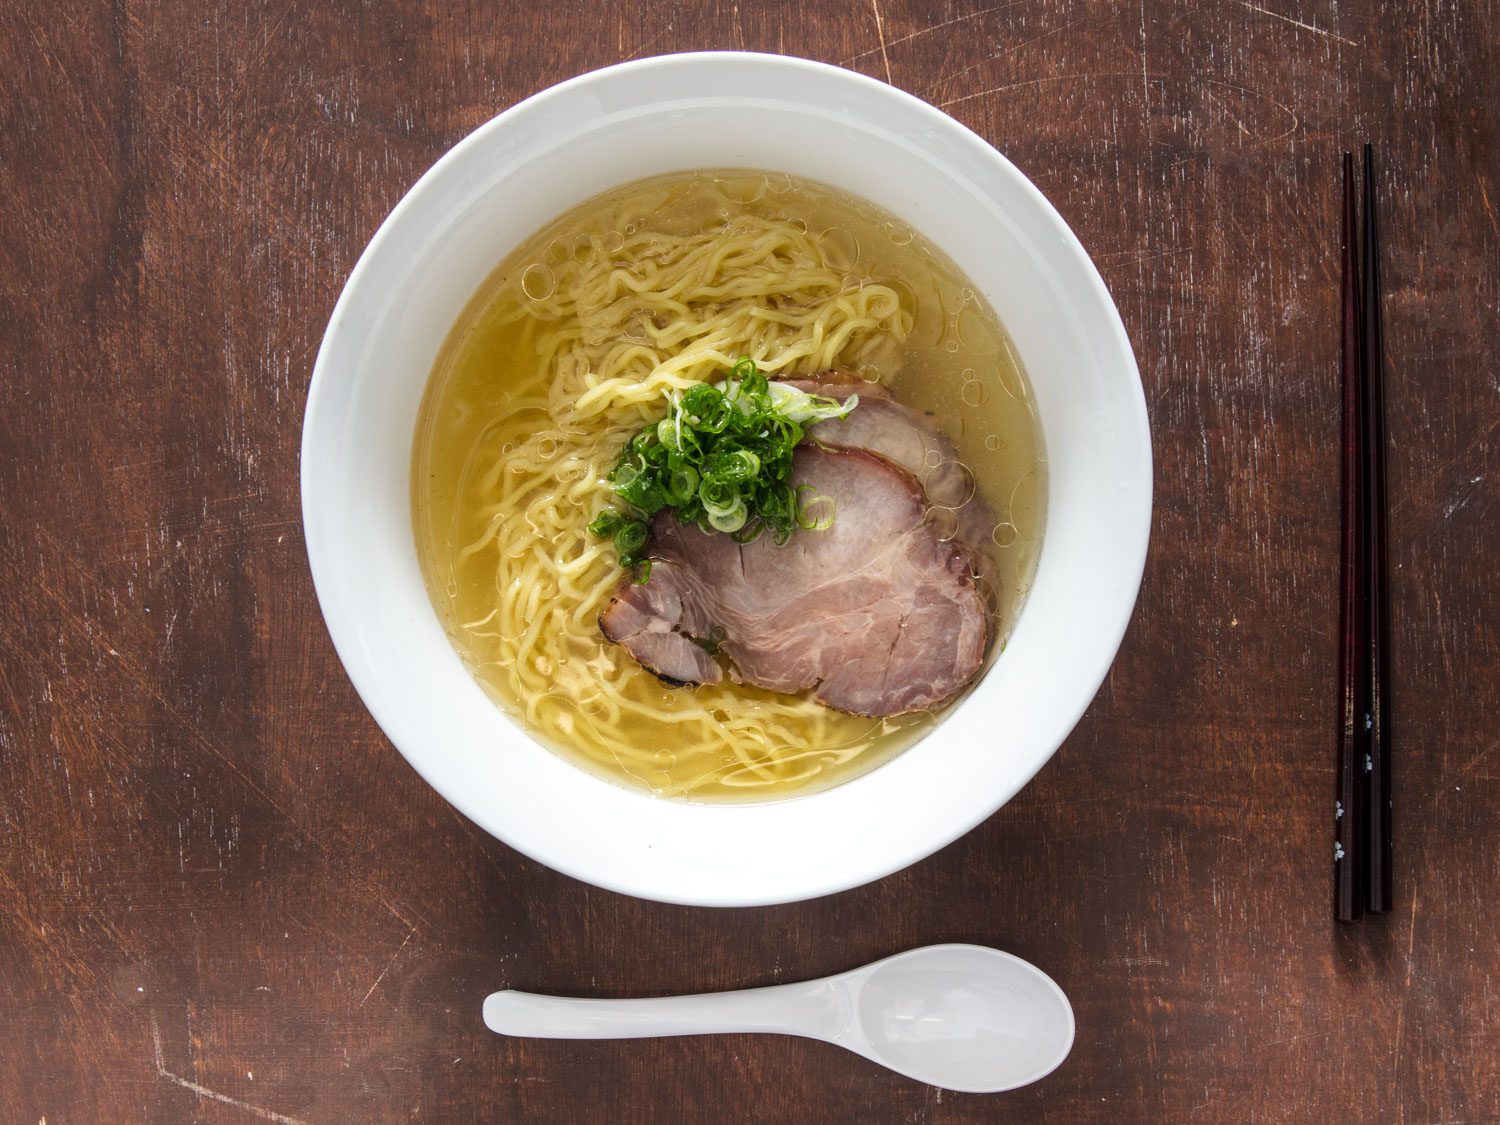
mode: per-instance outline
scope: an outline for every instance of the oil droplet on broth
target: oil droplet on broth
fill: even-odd
[[[986,448],[991,451],[998,451],[1001,447],[1001,439],[996,435],[992,434],[986,437],[984,444]]]
[[[523,271],[521,279],[521,288],[526,297],[534,301],[544,301],[555,292],[556,280],[552,270],[542,263],[533,263]]]
[[[955,509],[944,507],[930,507],[924,516],[923,522],[932,528],[940,542],[949,542],[956,536],[958,528],[958,518]]]
[[[853,233],[842,227],[830,227],[819,236],[819,243],[830,265],[836,269],[851,269],[857,264],[859,257],[859,241]]]
[[[1020,584],[1029,581],[1028,576],[1034,573],[1035,558],[1039,550],[1039,541],[1034,538],[1023,543],[1015,552],[1014,580]]]
[[[910,300],[903,295],[903,304],[915,311],[909,344],[918,347],[938,347],[951,331],[946,318],[944,295],[936,279],[929,275],[917,277],[910,285],[904,282],[892,284],[892,288],[904,289]]]
[[[732,201],[742,205],[759,201],[767,194],[769,187],[766,177],[730,177],[721,182],[719,188],[723,195]]]
[[[960,392],[961,400],[968,406],[977,407],[982,405],[990,399],[990,392],[987,386],[982,382],[976,379],[964,383]]]
[[[1034,408],[1019,381],[1020,360],[1008,338],[1002,345],[1008,362],[999,364],[998,368],[1001,387],[1011,398],[1025,402],[1034,415]],[[1038,442],[1038,454],[1042,452],[1043,447]]]
[[[977,484],[973,473],[966,464],[960,461],[945,461],[935,466],[928,475],[928,482],[941,481],[943,489],[941,507],[957,509],[969,503],[977,493]]]

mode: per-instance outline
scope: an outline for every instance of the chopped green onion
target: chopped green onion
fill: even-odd
[[[733,483],[715,475],[704,480],[699,489],[699,498],[704,508],[709,512],[726,511],[731,508],[740,497],[738,490]]]
[[[748,517],[748,508],[743,498],[736,497],[732,505],[726,509],[711,509],[708,516],[708,520],[713,529],[722,532],[734,532],[743,527]]]
[[[700,477],[698,472],[690,467],[685,466],[671,471],[666,490],[669,500],[673,506],[679,506],[690,501],[699,484]]]
[[[831,497],[824,495],[816,495],[804,502],[799,501],[796,518],[797,525],[804,530],[825,530],[832,525],[836,507],[835,501]],[[798,491],[811,490],[811,486],[803,485]]]
[[[626,444],[608,478],[609,486],[629,510],[606,509],[589,525],[593,535],[613,539],[621,566],[636,568],[636,582],[647,581],[651,562],[642,556],[648,536],[649,519],[661,510],[672,510],[679,522],[731,534],[738,543],[749,543],[767,531],[777,545],[784,545],[797,529],[823,530],[833,523],[833,500],[825,495],[802,500],[810,486],[792,487],[793,450],[804,439],[806,428],[823,420],[846,417],[859,401],[855,394],[843,401],[807,393],[789,385],[770,381],[748,357],[735,362],[723,383],[704,383],[668,395],[666,416],[637,433]]]
[[[613,536],[614,544],[622,557],[634,557],[645,544],[647,537],[647,527],[643,522],[631,520],[625,522]]]

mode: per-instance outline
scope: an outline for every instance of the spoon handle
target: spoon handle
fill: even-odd
[[[719,993],[642,999],[591,999],[558,997],[507,990],[488,995],[483,1006],[484,1023],[493,1031],[511,1036],[579,1039],[631,1038],[675,1035],[744,1032],[768,1032],[819,1036],[832,1027],[842,1007],[841,994],[826,980]]]

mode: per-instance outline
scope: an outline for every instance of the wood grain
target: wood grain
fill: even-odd
[[[1500,1121],[1500,865],[1500,617],[1496,610],[1500,299],[1500,21],[1494,1],[858,2],[309,5],[60,0],[0,7],[0,426],[0,1003],[0,1118],[9,1121],[659,1120]],[[716,46],[802,53],[888,80],[943,107],[999,146],[1050,196],[1094,255],[1124,314],[1146,383],[1157,457],[1155,537],[1134,625],[1111,675],[1079,728],[1037,780],[986,824],[929,860],[869,887],[803,905],[742,911],[687,910],[629,900],[544,870],[482,835],[429,790],[383,739],[345,680],[318,615],[301,542],[297,482],[299,425],[312,359],[329,311],[359,251],[393,203],[448,146],[500,109],[560,78],[629,57]],[[1071,1061],[1037,1087],[990,1099],[939,1093],[820,1044],[771,1038],[579,1044],[501,1041],[480,1028],[479,1000],[497,986],[612,996],[733,987],[811,976],[940,939],[994,943],[1044,966],[1074,998],[1080,1033]],[[1398,772],[1396,911],[1342,934],[1332,924],[1328,886],[1338,558],[1337,152],[1371,137],[1379,145],[1386,246],[1393,708]]]

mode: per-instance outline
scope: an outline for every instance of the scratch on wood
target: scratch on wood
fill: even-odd
[[[1043,32],[995,52],[976,62],[945,76],[922,91],[924,95],[987,65],[997,59],[1010,55],[1047,38],[1061,34],[1085,22],[1090,17],[1082,16],[1067,23]]]
[[[145,693],[153,698],[201,747],[221,761],[225,767],[268,805],[285,817],[287,810],[239,767],[199,726],[160,691],[145,670],[121,653],[109,636],[89,622],[70,605],[61,593],[44,580],[37,585],[56,605],[64,618],[81,632],[88,644],[96,649],[106,651],[117,661],[118,665]]]
[[[1011,3],[1000,4],[975,12],[971,12],[913,32],[888,42],[886,46],[893,47],[952,26],[968,22],[978,18],[1007,8],[1014,7],[1019,0],[1012,0]],[[881,51],[881,47],[877,46],[857,53],[843,60],[839,65],[845,65]]]
[[[1496,214],[1491,204],[1484,182],[1483,178],[1478,178],[1475,183],[1480,199],[1493,227],[1500,230],[1500,224],[1496,220]]]
[[[362,1008],[377,988],[383,979],[417,931],[414,925],[410,930],[398,949],[378,976],[356,1008]]]
[[[406,925],[414,931],[418,928],[416,924],[409,919],[396,908],[390,901],[383,897],[380,897],[380,901],[386,908],[391,913],[401,922]]]
[[[945,109],[951,106],[997,93],[1052,82],[1110,77],[1106,74],[1079,74],[1051,76],[1009,83],[987,88],[937,103],[939,108]]]
[[[1140,7],[1140,69],[1143,101],[1142,116],[1148,148],[1151,141],[1151,109],[1148,73],[1147,36],[1147,20],[1145,4],[1143,0]],[[1141,193],[1144,181],[1138,179],[1137,184],[1138,202],[1142,202]]]
[[[1259,146],[1270,145],[1295,133],[1301,127],[1301,118],[1291,106],[1261,91],[1219,79],[1201,78],[1200,82],[1225,89],[1232,90],[1252,98],[1257,98],[1267,102],[1286,115],[1290,122],[1289,126],[1281,132],[1269,138],[1254,140],[1254,145]]]
[[[1124,250],[1095,253],[1091,256],[1097,261],[1124,259],[1127,264],[1133,264],[1140,261],[1180,253],[1190,253],[1192,248],[1180,246],[1167,246],[1154,248],[1138,247]]]
[[[893,84],[892,74],[883,27],[883,20],[877,0],[871,0],[871,4],[879,40],[879,48],[882,59],[887,84]]]
[[[1461,485],[1454,495],[1442,508],[1444,522],[1451,520],[1455,513],[1466,505],[1476,491],[1476,487],[1484,478],[1484,474],[1481,473],[1470,478],[1466,485]]]
[[[1460,772],[1462,774],[1469,774],[1485,759],[1496,749],[1496,745],[1492,745],[1476,755]]]
[[[484,840],[473,831],[463,816],[450,806],[449,811],[461,829],[468,838],[475,843],[480,853],[485,856],[490,865],[503,880],[509,879],[510,874],[504,866],[497,862],[485,845]]]
[[[1252,136],[1241,118],[1230,110],[1221,99],[1215,97],[1206,88],[1203,95],[1215,105],[1224,111],[1225,115],[1232,120],[1243,136]]]
[[[1334,1029],[1325,1031],[1313,1032],[1265,1041],[1262,1046],[1267,1048],[1315,1039],[1321,1039],[1326,1038],[1335,1033]]]
[[[1496,416],[1475,438],[1470,441],[1453,457],[1442,459],[1433,471],[1433,475],[1445,475],[1458,466],[1473,463],[1486,448],[1500,426],[1500,416]],[[1409,510],[1418,494],[1414,492],[1402,496],[1395,501],[1392,510],[1393,514],[1403,514]]]
[[[1420,889],[1419,885],[1414,885],[1413,890],[1406,956],[1407,971],[1401,1001],[1398,1006],[1394,1058],[1391,1071],[1398,1073],[1404,1051],[1404,1036],[1407,1004],[1409,999],[1413,970],[1413,955],[1416,920],[1418,915]],[[1405,1084],[1399,1084],[1397,1108],[1399,1119],[1405,1120]]]
[[[1356,42],[1316,26],[1297,19],[1250,3],[1246,0],[1240,0],[1241,5],[1252,11],[1272,17],[1304,30],[1333,39],[1351,46],[1359,46]]]
[[[674,25],[669,21],[664,29],[653,36],[622,59],[621,61],[629,61],[641,56],[661,40],[665,36],[671,33]]]
[[[263,1119],[290,1125],[307,1125],[303,1121],[232,1097],[213,1090],[198,1083],[175,1074],[166,1068],[158,1022],[153,1015],[152,1022],[153,1056],[154,1068],[157,1076],[193,1093],[201,1098],[205,1098],[238,1108]]]

